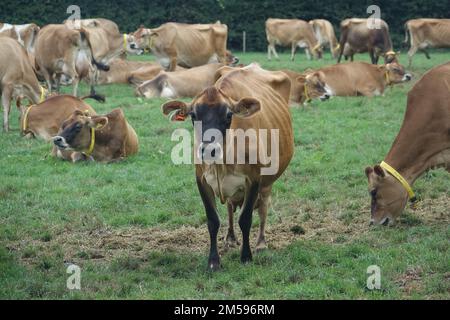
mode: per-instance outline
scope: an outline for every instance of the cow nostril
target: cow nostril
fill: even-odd
[[[382,224],[383,226],[387,226],[389,223],[389,218],[385,218],[385,219]]]

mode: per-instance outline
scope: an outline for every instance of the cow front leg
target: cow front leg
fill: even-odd
[[[3,130],[4,132],[8,132],[10,128],[9,127],[9,114],[11,106],[12,94],[13,89],[9,86],[5,86],[3,89],[2,96],[3,116]]]
[[[431,59],[431,58],[427,50],[425,49],[427,48],[422,48],[421,50],[425,55],[428,60]]]
[[[416,46],[412,46],[408,52],[408,61],[409,59],[408,67],[409,69],[412,65],[412,57],[414,56],[418,49]]]
[[[202,182],[198,176],[196,181],[201,198],[204,205],[207,218],[208,229],[210,237],[210,251],[208,261],[208,266],[209,270],[214,271],[218,270],[220,267],[220,257],[218,252],[217,243],[217,237],[220,226],[220,222],[215,203],[214,193],[210,187],[206,184]]]
[[[297,45],[296,43],[292,43],[291,48],[291,61],[294,61],[296,51]]]
[[[252,260],[252,256],[249,239],[250,232],[252,221],[252,215],[256,200],[258,196],[259,190],[259,183],[253,183],[247,190],[243,206],[239,220],[239,225],[241,229],[243,238],[241,253],[241,262],[244,263],[250,262]]]
[[[270,188],[266,188],[260,192],[260,196],[259,203],[258,212],[260,220],[259,228],[259,232],[257,240],[256,248],[256,252],[259,252],[264,250],[268,247],[267,246],[265,238],[265,230],[266,222],[270,200],[271,190],[271,186]]]

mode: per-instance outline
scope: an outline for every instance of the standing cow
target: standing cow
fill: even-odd
[[[137,42],[140,48],[146,49],[150,49],[157,59],[160,64],[168,71],[174,71],[177,65],[187,68],[190,68],[214,62],[226,63],[226,49],[228,33],[228,26],[219,22],[212,24],[196,24],[166,23],[155,29],[149,29],[141,28],[134,33]]]
[[[340,25],[341,31],[340,44],[340,50],[338,60],[339,64],[345,49],[345,56],[350,57],[353,62],[353,54],[358,53],[369,52],[372,64],[377,64],[380,56],[384,57],[386,63],[396,62],[396,54],[394,53],[388,25],[383,19],[368,19],[352,18],[343,20]]]
[[[313,27],[314,33],[318,41],[322,48],[329,47],[331,54],[333,58],[337,58],[340,46],[335,35],[334,29],[332,25],[328,20],[322,19],[315,19],[308,22]]]
[[[409,66],[412,66],[412,58],[418,50],[422,51],[429,60],[430,58],[429,54],[426,49],[429,48],[450,48],[450,19],[414,19],[406,22],[405,25],[405,45],[407,44],[409,35],[410,45],[410,49],[408,52],[409,62]]]
[[[32,23],[19,25],[15,25],[4,23],[0,23],[0,35],[5,35],[17,40],[27,51],[30,54],[34,54],[34,48],[37,35],[40,29],[36,24]]]
[[[287,167],[293,155],[293,136],[292,123],[288,105],[290,90],[290,80],[284,73],[267,71],[254,64],[241,69],[225,67],[218,71],[221,76],[214,86],[207,88],[189,104],[181,101],[171,101],[162,106],[163,112],[176,122],[190,117],[196,125],[201,124],[201,129],[197,128],[195,133],[196,157],[196,181],[206,212],[210,237],[210,250],[208,266],[212,271],[220,268],[220,260],[217,245],[217,237],[220,225],[215,197],[223,204],[227,203],[230,223],[227,238],[232,243],[236,239],[233,226],[233,214],[238,205],[241,209],[239,223],[243,236],[241,262],[245,263],[253,259],[249,239],[253,210],[257,207],[260,217],[260,228],[257,243],[257,250],[264,249],[266,245],[264,230],[273,183],[280,177]],[[238,132],[253,135],[253,139],[244,139],[239,142]],[[213,132],[221,136],[207,137]],[[272,138],[278,135],[278,140]]]
[[[442,167],[450,173],[450,92],[449,88],[450,78],[450,62],[432,69],[419,80],[408,94],[406,111],[402,126],[387,155],[382,163],[373,167],[367,167],[365,171],[368,179],[371,202],[371,224],[387,225],[394,221],[402,212],[408,200],[415,202],[416,198],[412,188],[415,181],[425,172],[431,169]]]
[[[316,58],[320,59],[322,56],[322,52],[321,45],[314,35],[313,27],[307,21],[296,19],[278,19],[268,18],[265,24],[266,34],[268,45],[268,58],[270,61],[272,52],[278,60],[279,58],[274,45],[287,46],[291,46],[291,59],[293,62],[297,47],[304,48],[309,61],[311,58],[311,54]]]

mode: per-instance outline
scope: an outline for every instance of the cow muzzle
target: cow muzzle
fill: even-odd
[[[209,143],[204,143],[202,142],[199,146],[197,150],[197,158],[205,162],[206,163],[210,163],[219,162],[223,160],[223,149],[221,145],[221,144],[215,142]]]
[[[330,98],[330,94],[326,93],[324,94],[321,96],[320,95],[320,100],[323,101],[325,101],[329,99]]]
[[[408,73],[406,73],[402,79],[403,82],[406,82],[411,80],[412,79],[412,75]]]
[[[53,139],[53,141],[54,145],[58,147],[60,149],[68,149],[69,147],[69,146],[64,137],[60,136],[55,136]]]

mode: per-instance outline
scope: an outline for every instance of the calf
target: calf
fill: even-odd
[[[425,172],[431,169],[442,167],[450,173],[450,92],[448,84],[450,80],[450,62],[434,68],[423,76],[414,86],[408,94],[407,105],[404,119],[400,130],[383,162],[375,167],[367,167],[365,171],[368,180],[371,199],[371,224],[387,225],[393,222],[403,211],[408,200],[415,202],[416,198],[412,188],[415,181]]]
[[[0,90],[2,99],[3,113],[3,131],[9,131],[9,115],[11,106],[11,102],[14,98],[18,101],[26,97],[32,104],[37,104],[45,98],[44,89],[40,86],[33,69],[29,61],[26,51],[16,40],[3,36],[0,40]]]
[[[260,217],[260,229],[257,242],[257,249],[262,249],[266,247],[264,230],[269,202],[273,183],[280,177],[287,167],[293,155],[293,132],[288,104],[290,88],[290,80],[284,73],[266,71],[255,65],[251,65],[242,69],[224,68],[221,76],[215,85],[206,89],[189,104],[179,101],[171,101],[162,106],[163,113],[178,121],[190,117],[202,129],[195,129],[196,160],[196,181],[206,212],[210,237],[210,251],[208,265],[211,270],[216,270],[221,266],[217,245],[217,236],[220,225],[215,198],[219,198],[222,204],[228,203],[230,222],[227,240],[235,240],[232,215],[237,206],[242,207],[239,223],[243,236],[241,262],[245,263],[252,259],[249,237],[253,210],[257,207]],[[254,133],[254,138],[235,144],[237,132]],[[214,136],[215,140],[205,137],[213,131],[223,138]],[[278,136],[278,141],[274,141],[267,136]],[[241,157],[250,160],[240,162]]]
[[[60,158],[74,162],[82,160],[92,160],[100,162],[109,162],[121,160],[138,152],[138,138],[135,131],[127,121],[123,112],[121,109],[115,109],[105,115],[93,115],[85,114],[83,111],[77,110],[66,120],[62,124],[59,130],[58,135],[53,138],[53,142],[56,148],[54,153]],[[64,151],[78,151],[69,156]]]
[[[215,74],[218,69],[225,65],[219,63],[215,63],[180,71],[168,72],[163,71],[153,79],[145,82],[137,88],[136,93],[139,96],[143,96],[147,98],[161,97],[164,98],[171,98],[194,97],[207,87],[213,85],[215,81]]]

